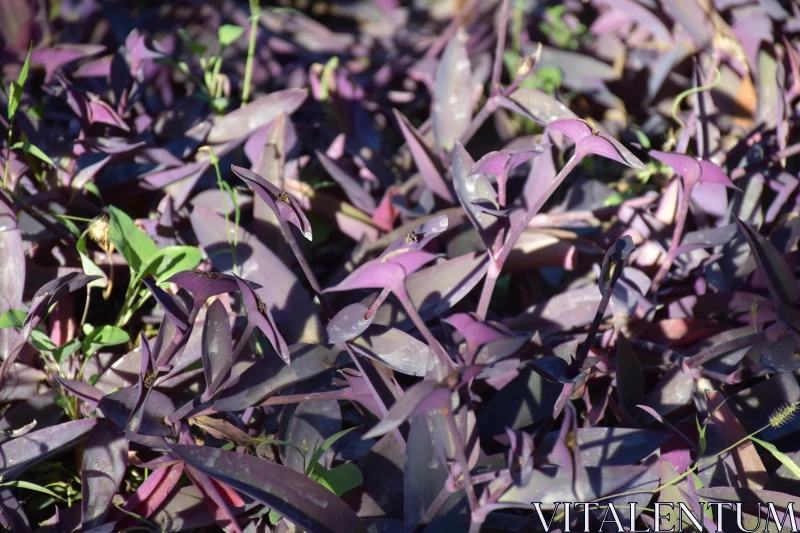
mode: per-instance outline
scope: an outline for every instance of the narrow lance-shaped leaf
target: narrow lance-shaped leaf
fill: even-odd
[[[112,500],[127,469],[128,443],[123,432],[115,429],[109,423],[104,421],[91,431],[83,453],[83,466],[81,474],[82,504],[82,520],[85,529],[101,525],[111,506]]]
[[[737,217],[736,221],[745,237],[761,271],[765,276],[771,297],[776,304],[781,303],[788,306],[795,306],[800,300],[800,290],[795,277],[781,255],[772,243]]]
[[[430,152],[419,132],[414,128],[405,116],[394,108],[393,112],[414,161],[427,187],[435,194],[449,203],[453,203],[453,198],[449,188],[439,169],[434,162],[434,157]]]
[[[293,197],[261,176],[247,169],[233,165],[231,170],[249,185],[258,196],[262,198],[275,213],[279,219],[290,223],[299,229],[306,239],[311,240],[312,236],[311,226],[302,209]]]
[[[290,361],[290,355],[288,347],[285,341],[278,330],[277,326],[270,310],[247,283],[236,275],[236,280],[244,300],[247,312],[248,322],[262,331],[269,341],[275,350],[288,365]]]
[[[172,452],[197,469],[260,501],[300,528],[317,533],[366,533],[366,529],[357,515],[339,497],[306,476],[289,468],[257,457],[205,447],[186,445],[172,445]]]
[[[202,335],[202,345],[201,345],[203,365],[207,389],[216,381],[221,371],[229,362],[232,356],[232,343],[229,316],[220,300],[216,300],[210,305],[206,314],[205,323]]]
[[[431,114],[434,134],[439,151],[451,151],[455,141],[466,131],[471,119],[472,103],[472,86],[470,62],[463,40],[464,36],[460,34],[452,37],[440,60],[436,73],[435,83],[432,100],[432,110]]]

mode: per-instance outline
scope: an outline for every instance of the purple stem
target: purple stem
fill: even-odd
[[[514,245],[525,230],[530,222],[568,175],[581,161],[582,157],[576,153],[566,164],[554,179],[548,189],[538,196],[522,218],[509,233],[504,245],[491,257],[489,266],[478,306],[477,315],[484,321],[494,289],[504,264]]]
[[[392,289],[384,288],[365,314],[365,319],[369,320],[377,311],[380,306],[386,299],[390,293]]]
[[[342,343],[336,346],[343,346],[350,356],[356,365],[359,371],[364,378],[372,395],[385,418],[388,414],[388,409],[374,385],[365,372],[356,354],[352,350],[349,343]],[[404,451],[406,447],[406,442],[402,434],[400,433],[399,428],[395,428],[393,431]]]
[[[470,474],[470,470],[464,447],[459,430],[456,424],[452,411],[448,411],[445,415],[449,429],[453,437],[455,449],[456,460],[460,463],[464,480],[465,490],[470,508],[471,512],[476,512],[479,506]]]
[[[453,370],[453,363],[441,345],[428,328],[416,310],[408,295],[404,285],[402,283],[400,287],[394,291],[412,322],[438,357],[440,365],[440,369],[443,373],[442,378],[448,373]]]
[[[502,69],[503,59],[503,53],[507,36],[507,29],[509,16],[510,0],[502,0],[498,32],[492,73],[490,87],[490,95],[494,96],[500,93],[500,80]]]
[[[456,33],[466,17],[478,4],[478,0],[470,0],[452,20],[445,30],[430,47],[423,57],[427,59],[436,57],[445,47],[449,41]]]
[[[683,191],[683,195],[676,221],[671,243],[666,257],[653,279],[650,289],[650,294],[655,294],[668,273],[673,263],[677,256],[677,253],[688,214],[693,186],[687,188]]]

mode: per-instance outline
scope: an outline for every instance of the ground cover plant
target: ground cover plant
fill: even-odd
[[[760,531],[773,516],[757,503],[800,504],[800,394],[799,181],[800,4],[776,0],[425,0],[112,2],[100,0],[0,1],[2,79],[0,130],[0,526],[15,532],[193,531],[346,533],[543,531],[566,531],[563,502],[592,502],[585,516],[589,530],[648,529]],[[677,512],[655,521],[659,503],[690,510],[699,521],[680,523]],[[744,503],[713,514],[707,503]],[[584,511],[575,511],[572,529],[584,528]]]

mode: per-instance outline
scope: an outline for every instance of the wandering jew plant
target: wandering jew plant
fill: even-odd
[[[429,533],[739,531],[798,531],[800,432],[800,178],[800,8],[795,1],[596,0],[555,2],[354,0],[349,2],[136,2],[0,1],[3,85],[0,140],[0,527],[15,532]]]

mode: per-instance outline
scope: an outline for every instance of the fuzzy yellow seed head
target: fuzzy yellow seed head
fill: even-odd
[[[776,428],[780,427],[788,423],[793,418],[798,406],[798,402],[787,404],[777,409],[772,415],[769,420],[771,427]]]

